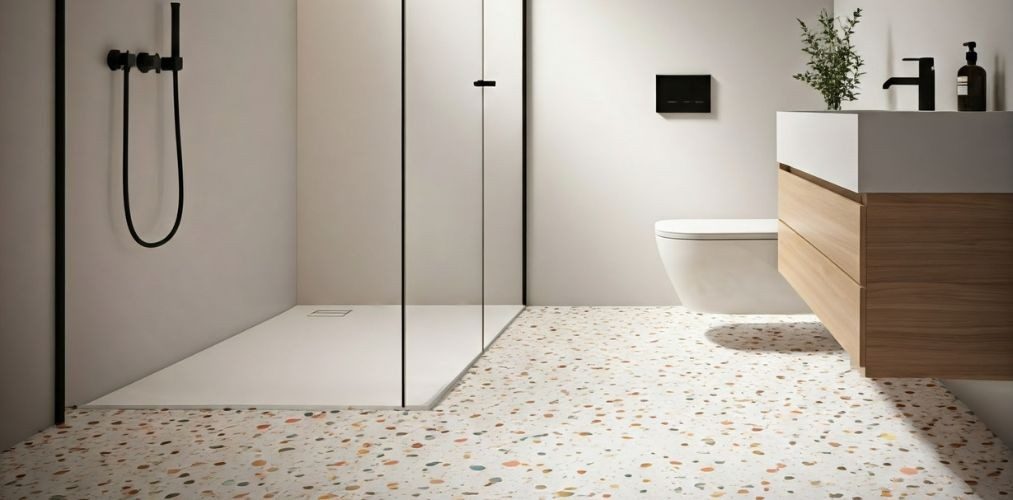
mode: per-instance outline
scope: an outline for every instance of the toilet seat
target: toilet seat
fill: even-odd
[[[655,233],[657,237],[671,239],[694,240],[777,240],[777,219],[674,219],[658,221],[655,225]]]

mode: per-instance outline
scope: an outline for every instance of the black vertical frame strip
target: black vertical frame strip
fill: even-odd
[[[406,271],[406,133],[406,90],[405,86],[406,80],[405,76],[406,68],[406,0],[401,0],[401,86],[400,90],[401,110],[401,210],[401,408],[406,407]]]
[[[480,172],[480,233],[481,237],[480,248],[480,314],[480,353],[485,353],[485,314],[486,310],[485,295],[486,288],[485,284],[486,242],[485,224],[486,218],[485,187],[485,92],[487,87],[483,85],[478,89],[481,93],[480,129],[481,139],[481,155],[479,164]],[[485,81],[486,77],[485,66],[485,0],[481,0],[480,5],[481,32],[480,51],[481,55],[480,60],[480,67],[481,80]]]
[[[528,38],[529,16],[528,6],[529,0],[522,0],[522,6],[522,182],[522,291],[522,305],[528,306],[528,237],[527,222],[528,216],[527,187],[528,165],[528,133],[527,129],[528,123],[527,109],[528,91]]]
[[[55,119],[54,134],[54,288],[54,393],[53,417],[55,425],[63,424],[65,420],[65,365],[66,359],[65,308],[65,253],[66,247],[65,234],[66,154],[65,147],[66,127],[65,116],[65,0],[55,0],[54,41],[54,104]]]

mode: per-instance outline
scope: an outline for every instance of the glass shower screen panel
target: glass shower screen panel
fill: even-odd
[[[523,308],[523,48],[523,0],[484,0],[484,79],[497,82],[495,87],[486,87],[483,95],[484,237],[484,343],[486,348]]]
[[[405,2],[405,199],[405,333],[405,406],[426,407],[433,405],[483,349],[482,271],[483,253],[482,88],[473,84],[482,78],[482,3],[471,0],[428,0],[424,2]]]

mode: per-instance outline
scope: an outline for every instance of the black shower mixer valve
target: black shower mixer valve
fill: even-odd
[[[183,61],[182,57],[162,57],[157,53],[152,54],[147,52],[142,52],[135,54],[128,51],[110,50],[107,56],[107,63],[110,69],[114,71],[119,70],[126,70],[130,68],[136,68],[143,73],[147,73],[153,70],[157,73],[164,71],[181,71]]]
[[[182,70],[182,58],[180,54],[180,2],[171,2],[171,57],[162,57],[157,53],[140,52],[135,55],[128,51],[110,50],[107,55],[107,65],[112,71],[121,70],[128,71],[134,67],[144,73],[154,70],[158,73],[165,71],[177,73]]]

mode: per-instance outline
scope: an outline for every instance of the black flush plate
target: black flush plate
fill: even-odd
[[[656,113],[711,113],[711,75],[656,75]]]

